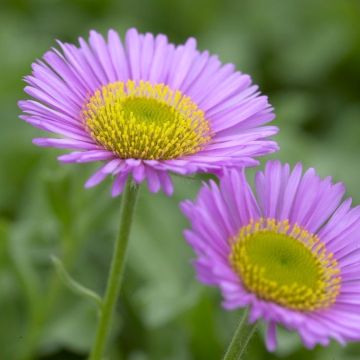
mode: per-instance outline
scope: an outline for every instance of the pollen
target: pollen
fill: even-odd
[[[244,287],[250,292],[254,293],[258,298],[278,304],[288,308],[300,311],[312,311],[327,308],[334,303],[340,291],[341,278],[337,261],[333,258],[333,254],[327,251],[325,245],[317,236],[310,233],[298,225],[290,225],[287,220],[281,221],[263,218],[255,222],[253,221],[239,231],[238,235],[231,239],[231,247],[230,260],[233,268],[239,276]]]
[[[141,81],[137,83],[130,80],[126,82],[117,82],[111,83],[97,90],[88,100],[82,110],[81,116],[87,130],[96,143],[124,159],[129,158],[155,160],[161,160],[174,159],[199,152],[212,138],[209,122],[205,118],[204,112],[188,97],[178,90],[173,90],[166,85]]]

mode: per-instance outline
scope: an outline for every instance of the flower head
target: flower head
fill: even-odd
[[[307,347],[311,348],[318,344],[327,345],[332,338],[341,343],[353,340],[360,340],[360,303],[359,298],[360,274],[360,207],[351,209],[351,199],[341,202],[345,189],[341,183],[333,184],[330,177],[323,180],[311,168],[302,175],[302,166],[298,163],[292,171],[288,164],[283,165],[277,161],[268,161],[264,172],[258,172],[255,179],[256,196],[252,191],[243,171],[231,170],[225,172],[218,187],[215,182],[203,186],[195,203],[188,201],[182,203],[182,210],[192,223],[192,229],[185,232],[185,237],[197,254],[195,266],[199,280],[206,284],[218,286],[223,294],[223,306],[228,309],[250,306],[250,323],[262,318],[268,325],[266,343],[269,350],[276,349],[276,324],[281,325],[290,330],[296,330]]]
[[[146,179],[150,190],[155,192],[162,188],[169,195],[172,191],[172,184],[168,173],[172,172],[186,175],[201,172],[221,173],[223,168],[248,166],[258,164],[254,158],[277,150],[277,144],[267,138],[277,132],[277,127],[263,125],[275,118],[266,97],[259,94],[257,86],[253,85],[249,76],[236,71],[231,64],[222,65],[216,56],[196,50],[196,41],[191,37],[184,45],[176,46],[169,43],[165,35],[140,34],[133,28],[126,33],[124,45],[116,32],[110,29],[106,40],[97,32],[91,30],[88,44],[84,39],[79,38],[79,46],[59,42],[60,50],[52,49],[32,66],[32,75],[24,77],[28,85],[24,90],[34,99],[21,101],[19,105],[24,113],[21,118],[34,126],[51,133],[57,137],[33,139],[36,145],[69,149],[75,151],[58,157],[61,162],[85,162],[104,161],[103,166],[86,182],[88,187],[96,185],[109,175],[115,176],[112,192],[114,196],[120,194],[129,175],[138,183]]]

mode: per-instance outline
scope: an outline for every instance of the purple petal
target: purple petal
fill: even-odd
[[[269,322],[269,323],[267,327],[266,337],[266,347],[269,352],[272,352],[276,350],[277,346],[277,342],[276,323],[273,321]]]

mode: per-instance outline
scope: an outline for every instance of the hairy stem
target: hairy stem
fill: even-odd
[[[111,320],[112,320],[122,281],[123,274],[130,231],[132,221],[138,192],[138,187],[133,185],[129,179],[125,190],[122,196],[122,200],[120,218],[120,225],[119,234],[115,244],[110,270],[107,282],[107,288],[102,303],[99,321],[92,349],[89,360],[101,360],[105,351],[107,340],[111,327]]]
[[[251,338],[255,332],[257,324],[255,323],[251,325],[247,324],[247,320],[248,310],[245,311],[239,323],[227,350],[222,360],[239,360],[243,359],[247,346]]]

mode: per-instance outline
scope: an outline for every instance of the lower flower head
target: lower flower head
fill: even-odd
[[[110,30],[106,39],[94,31],[90,32],[89,42],[79,38],[79,46],[60,43],[61,51],[54,49],[47,52],[42,59],[32,65],[32,75],[24,77],[28,85],[25,90],[33,99],[18,102],[24,113],[21,118],[34,126],[54,134],[56,137],[33,139],[36,145],[76,150],[58,158],[63,162],[86,162],[103,161],[103,165],[86,183],[87,187],[94,186],[110,175],[115,178],[112,191],[114,196],[121,193],[128,176],[132,176],[135,182],[139,183],[146,179],[150,190],[156,192],[161,188],[169,195],[173,190],[169,172],[186,175],[201,172],[221,173],[224,168],[257,165],[256,157],[276,151],[279,146],[268,138],[278,132],[276,127],[264,125],[274,119],[274,115],[266,97],[261,95],[249,76],[236,71],[232,64],[222,65],[216,56],[197,50],[195,38],[188,39],[185,44],[176,46],[168,41],[165,35],[140,34],[134,29],[129,29],[126,34],[124,43],[115,31]]]
[[[238,274],[242,281],[244,287],[250,292],[256,294],[258,298],[276,303],[290,309],[301,311],[312,311],[318,309],[325,309],[334,303],[339,292],[339,286],[340,278],[338,265],[332,254],[327,251],[325,246],[317,236],[311,234],[297,225],[290,226],[288,220],[281,221],[260,218],[259,220],[241,228],[238,234],[231,240],[232,244],[230,256],[230,261],[233,268]]]
[[[332,184],[330,177],[322,181],[312,168],[303,175],[300,163],[291,172],[288,164],[282,165],[277,161],[269,161],[264,172],[257,173],[255,181],[256,195],[251,189],[242,171],[227,171],[221,179],[219,186],[212,182],[202,188],[196,202],[186,201],[182,203],[182,210],[192,223],[192,229],[185,232],[186,239],[194,249],[198,257],[195,264],[199,280],[207,284],[220,287],[224,298],[224,306],[228,309],[250,306],[250,322],[263,318],[268,325],[266,341],[269,350],[276,349],[276,323],[298,332],[305,345],[311,349],[316,343],[327,345],[332,337],[341,343],[360,339],[360,303],[352,295],[357,295],[359,284],[360,258],[359,251],[360,207],[350,209],[351,199],[341,202],[344,191],[342,184]]]

